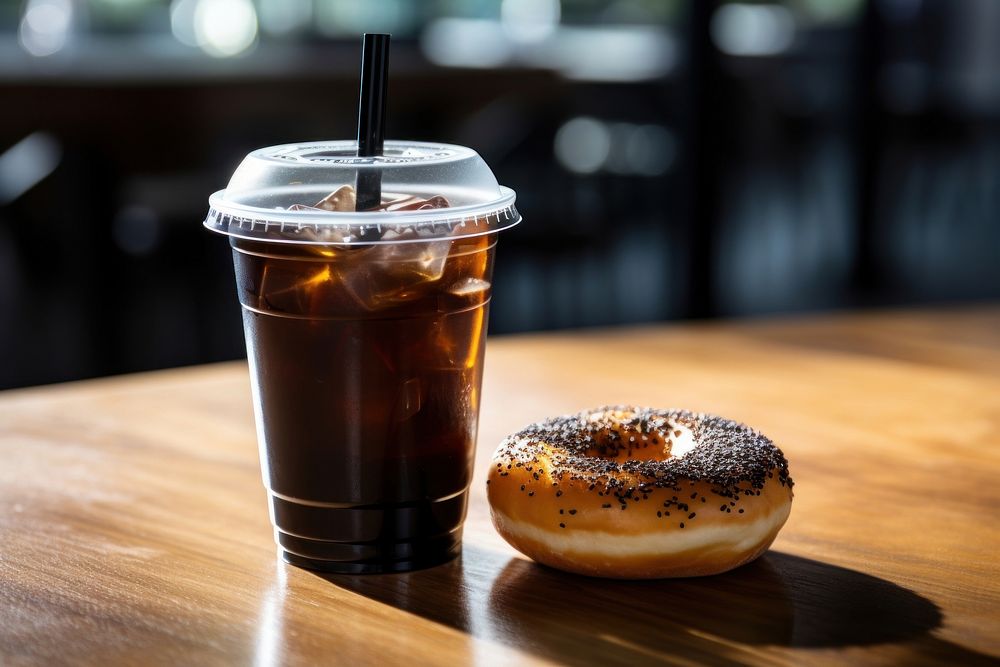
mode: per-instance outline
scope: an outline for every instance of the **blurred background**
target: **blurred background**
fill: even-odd
[[[222,188],[245,153],[260,145],[353,136],[361,31],[392,32],[389,137],[458,142],[476,148],[517,195],[525,223],[502,237],[490,325],[493,333],[787,312],[996,299],[1000,294],[1000,2],[995,0],[302,0],[0,0],[0,388],[237,358],[245,351],[227,242],[201,228],[209,193]]]

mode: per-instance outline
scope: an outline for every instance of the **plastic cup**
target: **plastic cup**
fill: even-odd
[[[268,492],[275,538],[287,562],[313,569],[346,573],[397,572],[443,563],[459,553],[473,466],[496,233],[520,222],[511,190],[499,186],[488,166],[473,150],[459,146],[410,142],[387,142],[382,156],[358,158],[354,141],[272,146],[251,152],[236,171],[226,189],[211,196],[207,228],[230,236],[244,324],[263,480]],[[320,210],[314,205],[346,185],[362,181],[378,171],[382,181],[383,204],[419,210]]]

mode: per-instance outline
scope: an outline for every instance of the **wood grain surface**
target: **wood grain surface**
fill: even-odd
[[[489,342],[477,474],[462,558],[444,566],[404,575],[322,576],[283,564],[276,558],[258,466],[246,366],[227,364],[0,393],[0,664],[342,664],[346,665],[437,664],[999,664],[1000,639],[1000,307],[980,307],[814,317],[733,324],[701,324],[497,338]],[[796,492],[791,518],[768,555],[750,566],[713,578],[649,582],[612,582],[577,577],[536,566],[506,546],[490,527],[481,480],[493,447],[504,435],[535,419],[607,403],[629,403],[715,412],[752,424],[779,442],[789,459]]]

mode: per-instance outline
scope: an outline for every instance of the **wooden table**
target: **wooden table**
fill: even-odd
[[[462,558],[446,566],[404,575],[320,576],[277,560],[259,474],[246,367],[235,363],[0,393],[0,664],[424,664],[716,664],[761,663],[998,664],[1000,642],[1000,307],[980,307],[774,320],[734,324],[682,325],[500,338],[489,341],[477,475]],[[544,416],[611,402],[683,407],[720,413],[755,425],[784,447],[796,484],[792,516],[768,556],[721,577],[640,583],[600,581],[568,575],[534,565],[506,546],[490,527],[481,478],[489,456],[502,435]]]

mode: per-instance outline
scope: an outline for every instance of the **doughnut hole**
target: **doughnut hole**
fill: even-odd
[[[670,422],[659,428],[651,428],[643,424],[636,426],[620,424],[599,431],[594,437],[594,446],[585,450],[585,456],[600,458],[621,463],[629,460],[648,461],[664,461],[671,458],[683,456],[695,446],[693,434],[686,425]]]

